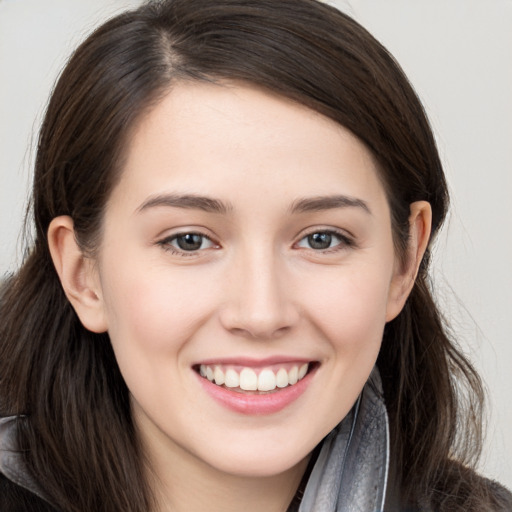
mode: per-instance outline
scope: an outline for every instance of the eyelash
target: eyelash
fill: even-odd
[[[302,238],[294,245],[320,254],[328,254],[337,252],[355,246],[355,241],[344,233],[331,229],[315,230],[308,233],[301,237]],[[163,249],[172,253],[172,254],[184,257],[192,257],[197,256],[203,250],[215,247],[215,242],[209,237],[203,233],[190,231],[175,234],[165,238],[157,242]],[[316,249],[312,247],[303,247],[298,244],[315,235],[325,235],[336,238],[340,241],[336,245],[322,249]],[[201,238],[201,245],[198,249],[188,250],[181,248],[173,247],[172,242],[188,236],[195,236]],[[201,247],[205,241],[210,243],[212,247],[202,248]]]
[[[204,241],[208,241],[212,244],[212,248],[216,246],[215,242],[209,237],[203,233],[191,231],[188,231],[175,234],[165,238],[157,242],[164,250],[176,255],[184,257],[191,257],[196,256],[201,252],[201,247],[199,249],[186,251],[187,250],[174,247],[171,243],[180,238],[183,238],[187,236],[194,236],[201,237],[201,246]]]
[[[310,247],[305,247],[305,249],[314,251],[315,253],[324,254],[328,254],[333,253],[344,250],[348,248],[355,247],[355,243],[354,239],[350,237],[346,234],[340,231],[335,230],[331,229],[318,229],[305,234],[299,241],[296,245],[300,244],[302,241],[306,240],[310,237],[316,235],[326,235],[337,238],[340,241],[336,245],[322,249],[317,249]]]

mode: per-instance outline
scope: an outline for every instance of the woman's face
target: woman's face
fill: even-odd
[[[105,321],[122,374],[131,393],[135,423],[153,453],[177,454],[227,473],[250,476],[274,475],[296,465],[350,410],[375,364],[385,323],[397,314],[402,304],[397,297],[401,278],[394,252],[388,203],[371,154],[359,140],[334,122],[299,105],[246,85],[179,84],[141,121],[134,132],[121,179],[107,205],[96,276]]]

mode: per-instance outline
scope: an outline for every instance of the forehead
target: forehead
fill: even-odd
[[[332,120],[300,104],[251,86],[240,84],[215,84],[191,82],[178,84],[151,110],[136,125],[127,148],[125,163],[119,186],[125,196],[141,196],[163,191],[193,192],[210,194],[243,196],[245,191],[251,193],[257,190],[261,193],[279,190],[300,196],[330,194],[336,191],[356,195],[382,195],[383,191],[374,159],[362,142],[346,129]]]

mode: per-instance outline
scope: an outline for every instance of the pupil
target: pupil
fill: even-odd
[[[187,251],[197,250],[201,248],[202,242],[202,236],[197,234],[190,233],[177,237],[177,242],[180,249]]]
[[[308,236],[308,241],[311,247],[315,249],[326,249],[330,247],[332,239],[331,235],[327,233],[315,233]]]

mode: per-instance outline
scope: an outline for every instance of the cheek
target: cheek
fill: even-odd
[[[390,276],[391,272],[374,266],[355,266],[333,269],[328,277],[324,275],[320,281],[325,284],[320,288],[308,286],[309,292],[306,296],[306,288],[301,291],[304,301],[304,313],[313,329],[312,338],[317,342],[322,364],[319,375],[322,379],[322,392],[315,399],[315,405],[318,409],[317,417],[323,419],[317,425],[323,433],[330,430],[344,418],[358,397],[376,362],[381,345],[385,319]]]
[[[185,273],[172,273],[161,266],[139,265],[126,263],[123,268],[111,265],[109,274],[106,267],[103,287],[110,337],[115,349],[124,351],[133,350],[143,351],[146,357],[152,353],[156,355],[177,350],[193,333],[197,326],[212,308],[212,292],[208,291],[203,278]]]
[[[323,288],[308,295],[308,309],[315,323],[323,332],[337,351],[346,355],[352,352],[355,357],[360,352],[364,354],[367,350],[374,354],[380,346],[383,331],[386,320],[386,316],[390,276],[391,272],[376,272],[374,267],[368,267],[360,270],[349,272],[344,271],[328,280]]]
[[[132,266],[132,272],[111,273],[104,286],[109,326],[108,331],[118,365],[132,396],[137,401],[149,407],[158,407],[158,399],[155,395],[155,389],[169,389],[169,380],[172,375],[173,393],[183,392],[181,385],[184,370],[188,369],[181,354],[204,315],[206,304],[199,304],[197,289],[175,278],[171,280],[162,269],[155,269],[151,272],[135,273]]]
[[[132,275],[121,280],[113,279],[109,280],[105,297],[110,337],[115,348],[121,346],[121,340],[123,349],[133,345],[140,345],[148,349],[157,349],[169,328],[169,318],[171,314],[171,310],[166,289],[159,285],[155,287],[150,280],[136,279]],[[162,318],[168,319],[167,326],[162,322]]]

